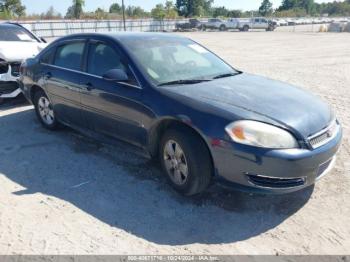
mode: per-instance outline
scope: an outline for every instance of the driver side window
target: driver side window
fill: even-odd
[[[122,70],[129,76],[130,80],[130,84],[136,85],[136,81],[133,76],[128,67],[128,65],[123,62],[121,55],[117,52],[110,46],[106,44],[102,43],[91,43],[90,46],[88,58],[87,68],[87,72],[90,74],[102,77],[106,73],[110,70],[114,69],[118,69]]]

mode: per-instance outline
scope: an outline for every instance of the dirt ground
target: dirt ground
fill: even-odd
[[[319,95],[332,105],[344,127],[344,140],[334,170],[317,183],[315,187],[291,194],[278,196],[251,195],[214,186],[202,196],[191,198],[181,197],[170,189],[156,166],[143,158],[132,148],[123,144],[112,146],[102,145],[67,129],[57,132],[46,131],[36,121],[32,107],[24,105],[3,105],[0,110],[0,254],[253,254],[350,254],[350,248],[350,123],[350,34],[293,33],[281,32],[268,32],[234,33],[187,33],[183,34],[211,48],[238,69],[299,85]]]

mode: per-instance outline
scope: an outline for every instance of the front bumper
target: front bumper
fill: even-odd
[[[8,66],[7,72],[5,73],[0,74],[0,98],[13,98],[18,96],[21,92],[21,90],[17,82],[18,78],[18,73],[17,71],[18,63],[16,63],[16,70],[10,63]]]
[[[338,133],[330,142],[314,150],[304,149],[295,149],[269,150],[261,148],[256,148],[231,142],[226,142],[212,148],[212,153],[217,175],[217,179],[221,182],[246,191],[262,193],[286,193],[296,191],[312,185],[319,179],[331,170],[335,162],[335,156],[340,146],[342,135],[341,127]]]

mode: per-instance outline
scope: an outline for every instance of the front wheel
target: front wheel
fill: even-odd
[[[42,90],[38,91],[34,94],[34,103],[36,114],[40,122],[44,127],[48,129],[53,130],[57,129],[58,125],[57,119],[56,119],[52,104],[47,96]]]
[[[159,155],[162,168],[168,179],[172,187],[177,191],[185,195],[195,195],[205,190],[210,184],[213,169],[209,151],[204,143],[199,136],[190,131],[185,128],[180,127],[174,129],[168,130],[162,137],[159,150]]]

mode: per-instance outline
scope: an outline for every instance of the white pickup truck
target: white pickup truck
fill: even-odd
[[[206,22],[202,22],[202,24],[200,28],[203,30],[211,29],[223,31],[234,29],[242,31],[248,31],[251,29],[263,29],[267,31],[272,31],[277,27],[277,23],[272,21],[265,18],[249,18],[245,19],[235,18],[231,18],[227,20],[223,20],[218,18],[213,18],[211,19],[210,19]]]
[[[274,22],[265,18],[252,18],[248,19],[236,19],[237,21],[237,29],[239,29],[241,31],[248,31],[251,29],[264,29],[267,31],[273,31],[275,30],[277,26],[276,22]]]
[[[202,22],[201,29],[203,30],[212,29],[216,30],[225,31],[231,29],[237,29],[237,21],[234,21],[233,18],[231,22],[230,20],[232,19],[227,20],[223,20],[218,18],[214,18],[210,19],[206,22]]]

